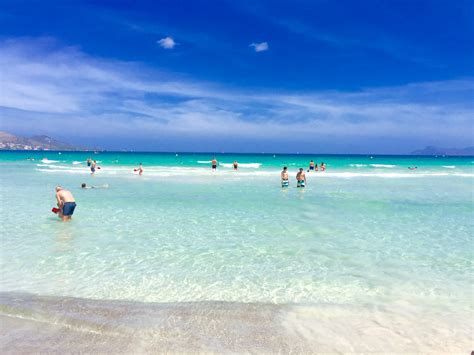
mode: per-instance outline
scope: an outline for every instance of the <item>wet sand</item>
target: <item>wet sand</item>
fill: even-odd
[[[373,352],[470,353],[472,345],[472,339],[469,318],[465,324],[449,324],[449,318],[442,324],[431,324],[430,317],[419,319],[415,315],[375,311],[365,313],[332,306],[310,307],[272,304],[219,302],[149,303],[82,299],[66,297],[47,297],[16,293],[1,293],[0,348],[2,352],[12,354],[45,352],[130,353],[183,352],[316,353],[321,352]]]

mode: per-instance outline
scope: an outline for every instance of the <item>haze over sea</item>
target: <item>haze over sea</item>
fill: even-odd
[[[263,351],[413,351],[464,352],[472,349],[472,257],[474,157],[427,157],[407,156],[228,154],[170,153],[0,152],[1,264],[2,318],[6,325],[32,321],[8,341],[19,341],[24,331],[51,337],[62,336],[63,343],[49,349],[60,350],[75,341],[75,349],[87,350],[92,338],[113,339],[116,348],[105,347],[106,351],[147,350],[151,348],[190,350],[238,351],[251,348]],[[71,223],[59,223],[50,210],[55,206],[54,187],[59,184],[72,191],[78,205]],[[294,177],[298,167],[307,168],[310,159],[327,164],[327,172],[307,173],[307,188],[297,190]],[[290,169],[290,188],[281,189],[279,174],[283,165]],[[101,169],[92,177],[84,161],[89,157],[97,160]],[[106,189],[80,189],[81,183],[110,186]],[[215,155],[220,164],[216,173],[211,173],[210,162]],[[142,177],[132,171],[141,161],[145,169]],[[239,161],[239,171],[233,171],[230,164]],[[216,337],[219,328],[224,336]]]

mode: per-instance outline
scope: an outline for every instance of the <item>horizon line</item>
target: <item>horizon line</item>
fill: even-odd
[[[405,156],[410,157],[454,157],[458,158],[461,157],[472,158],[474,155],[459,155],[441,154],[437,155],[421,154],[412,154],[408,153],[402,154],[391,154],[369,153],[282,153],[250,152],[246,153],[242,152],[201,152],[179,151],[145,151],[123,150],[14,150],[2,149],[0,152],[23,152],[38,153],[42,152],[65,153],[83,153],[92,152],[93,154],[108,153],[124,153],[147,154],[196,154],[219,155],[281,155],[291,155],[310,156],[314,155],[331,156],[362,156],[373,157],[377,156],[390,157],[390,156],[395,157]]]

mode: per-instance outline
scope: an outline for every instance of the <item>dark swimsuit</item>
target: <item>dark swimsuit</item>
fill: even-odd
[[[76,205],[76,203],[74,202],[65,202],[63,205],[62,210],[62,214],[65,216],[72,216],[74,212]]]

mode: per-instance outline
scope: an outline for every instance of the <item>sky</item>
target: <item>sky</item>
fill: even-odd
[[[324,0],[260,1],[185,1],[181,0],[153,1],[48,1],[0,0],[0,129],[14,134],[27,136],[45,134],[76,145],[99,147],[110,150],[223,152],[405,154],[428,145],[460,148],[474,145],[474,1],[409,0],[337,1]]]

